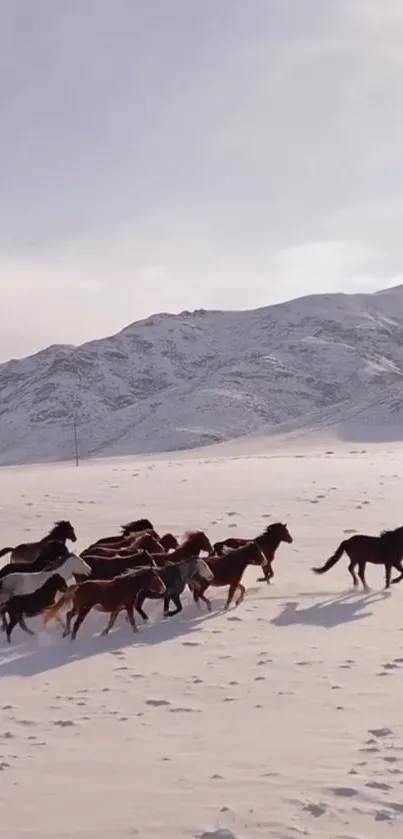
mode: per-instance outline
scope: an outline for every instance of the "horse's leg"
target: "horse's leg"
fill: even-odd
[[[353,579],[353,583],[354,587],[358,587],[358,580],[356,575],[355,574],[354,569],[356,565],[356,561],[351,560],[348,569]]]
[[[66,622],[63,633],[62,637],[66,637],[70,635],[71,629],[71,624],[73,617],[78,613],[74,605],[73,608],[66,613]]]
[[[240,590],[240,594],[236,601],[235,605],[238,606],[243,601],[245,594],[246,590],[244,586],[240,583],[239,582],[238,587]]]
[[[73,642],[76,638],[78,630],[81,625],[90,611],[91,611],[92,605],[87,605],[82,607],[78,610],[78,614],[71,632],[71,639]]]
[[[393,567],[400,573],[400,576],[393,579],[390,581],[394,584],[400,582],[403,578],[403,573],[402,560],[400,559],[401,560],[397,560],[393,563]]]
[[[143,611],[142,607],[144,602],[146,598],[146,594],[142,592],[141,592],[136,601],[135,604],[136,611],[138,612],[144,621],[148,621],[148,615]]]
[[[138,629],[136,624],[135,621],[133,610],[133,604],[128,604],[127,606],[126,604],[126,609],[128,620],[133,630],[133,632],[138,632]]]
[[[272,563],[271,561],[267,561],[266,565],[264,566],[263,571],[264,576],[260,578],[257,579],[258,582],[262,582],[266,581],[268,585],[269,584],[274,575],[274,573],[272,567]]]
[[[7,625],[8,625],[6,617],[6,611],[4,610],[2,610],[1,615],[2,623],[1,627],[1,631],[6,632],[7,630]]]
[[[171,598],[176,607],[176,609],[168,612],[168,616],[173,616],[177,614],[182,611],[183,607],[181,602],[180,595],[176,593],[172,593],[172,594]]]
[[[386,562],[388,563],[385,563],[385,589],[389,589],[390,588],[391,578],[392,565],[390,562]]]
[[[238,580],[237,582],[233,583],[230,584],[229,589],[227,600],[225,605],[224,608],[225,611],[228,610],[230,605],[237,590],[239,586]]]
[[[119,612],[121,611],[121,607],[119,606],[118,608],[111,612],[108,623],[104,630],[103,630],[101,634],[102,636],[107,635],[114,625],[118,616]]]
[[[18,615],[12,614],[13,615],[9,615],[9,621],[6,627],[6,631],[7,641],[10,644],[11,634],[18,622]]]
[[[171,596],[169,593],[163,596],[163,616],[168,618],[169,614],[169,606],[171,598]]]
[[[24,616],[22,615],[21,615],[18,622],[22,630],[33,637],[36,633],[34,632],[28,628],[25,622]]]
[[[366,561],[364,560],[360,560],[358,564],[358,574],[361,581],[364,589],[367,591],[369,590],[369,586],[367,585],[365,577],[365,573]]]

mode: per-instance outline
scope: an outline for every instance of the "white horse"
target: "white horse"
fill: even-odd
[[[5,604],[11,597],[30,594],[34,592],[38,589],[51,577],[58,573],[66,582],[75,574],[79,574],[85,576],[90,576],[91,572],[91,567],[79,556],[71,552],[59,565],[53,564],[45,570],[38,572],[13,572],[0,579],[0,606]]]

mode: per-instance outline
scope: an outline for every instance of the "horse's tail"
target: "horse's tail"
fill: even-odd
[[[0,558],[8,553],[10,553],[15,549],[12,547],[6,547],[0,550]]]
[[[214,578],[214,575],[207,563],[202,558],[198,558],[195,564],[195,569],[194,573],[198,574],[201,578],[207,582],[211,582]]]
[[[340,559],[346,548],[346,541],[342,541],[341,543],[335,552],[325,563],[322,567],[315,567],[311,569],[317,574],[322,574],[326,572],[332,568],[338,561]]]
[[[57,617],[61,609],[66,605],[72,601],[76,592],[78,585],[73,585],[49,608],[44,612],[44,624],[46,627],[49,622]]]

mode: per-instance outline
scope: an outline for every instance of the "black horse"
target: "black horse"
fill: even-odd
[[[311,569],[317,574],[323,574],[332,568],[339,560],[345,551],[350,560],[348,569],[353,579],[354,586],[358,586],[358,580],[354,571],[355,567],[358,566],[358,575],[364,588],[368,588],[365,577],[366,562],[385,566],[385,589],[389,588],[391,583],[399,583],[403,578],[403,568],[402,564],[403,554],[403,526],[391,531],[382,531],[378,537],[361,534],[356,534],[350,538],[341,542],[334,554],[329,558],[323,566]],[[392,567],[399,571],[399,576],[391,580]]]
[[[68,587],[64,579],[59,574],[55,574],[46,581],[41,587],[31,594],[14,596],[1,608],[1,616],[3,620],[2,630],[6,632],[8,642],[10,643],[11,633],[17,624],[29,635],[36,634],[26,626],[24,617],[35,617],[41,614],[48,608],[53,605],[57,592],[65,592]]]

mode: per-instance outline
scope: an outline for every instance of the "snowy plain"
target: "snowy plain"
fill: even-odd
[[[144,839],[294,839],[303,835],[317,839],[379,839],[403,836],[403,586],[385,594],[382,568],[367,567],[371,593],[352,592],[346,557],[324,577],[315,577],[310,568],[321,563],[354,531],[374,534],[402,524],[401,484],[403,446],[350,446],[309,438],[275,448],[244,441],[200,452],[85,462],[78,469],[70,463],[0,469],[1,544],[5,545],[40,538],[57,518],[70,518],[78,535],[78,551],[99,536],[115,533],[125,521],[147,514],[160,532],[170,530],[180,537],[187,529],[204,528],[212,541],[229,535],[254,536],[272,521],[286,521],[295,543],[278,548],[273,585],[257,584],[260,569],[248,569],[245,603],[223,614],[224,593],[213,589],[213,612],[199,611],[186,595],[183,614],[162,622],[160,604],[146,603],[152,621],[134,637],[123,617],[109,638],[97,637],[107,618],[97,614],[87,619],[74,644],[61,638],[57,627],[44,631],[41,619],[28,622],[38,633],[32,640],[16,629],[10,646],[0,637],[0,833],[10,839],[93,839],[133,837]]]

